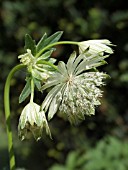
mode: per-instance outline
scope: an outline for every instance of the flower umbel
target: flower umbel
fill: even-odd
[[[51,136],[50,130],[46,119],[44,111],[40,111],[40,106],[33,102],[31,102],[27,104],[24,108],[22,112],[19,120],[18,130],[19,138],[20,136],[21,140],[23,140],[27,137],[29,130],[33,134],[36,140],[39,140],[41,137],[42,133],[42,129],[44,128],[46,129],[46,133],[50,136]]]
[[[98,88],[103,85],[104,85],[103,81],[107,76],[107,74],[97,71],[93,71],[94,66],[95,68],[105,63],[104,60],[107,56],[102,56],[99,54],[91,55],[90,57],[86,57],[86,53],[82,53],[77,57],[75,51],[70,57],[66,65],[63,61],[59,62],[58,67],[59,72],[54,73],[47,81],[43,87],[43,89],[50,88],[48,87],[53,87],[48,94],[42,104],[42,109],[48,110],[48,118],[51,119],[58,110],[61,114],[67,115],[68,119],[72,124],[76,124],[85,118],[85,115],[94,115],[95,113],[95,106],[100,105],[99,97],[103,96],[102,95],[102,91]],[[90,72],[86,72],[86,70],[90,70]]]

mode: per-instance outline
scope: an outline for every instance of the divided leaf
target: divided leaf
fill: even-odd
[[[45,46],[49,44],[51,44],[57,42],[59,40],[63,33],[62,31],[59,31],[55,33],[49,37],[45,40]]]
[[[37,53],[46,46],[53,43],[57,42],[60,38],[63,32],[61,31],[59,31],[55,33],[54,34],[47,38],[47,37],[46,33],[45,33],[37,45]]]
[[[26,84],[19,97],[19,103],[21,103],[30,95],[31,91],[31,80],[32,79],[28,78]]]
[[[26,34],[25,37],[25,48],[26,50],[29,49],[31,50],[31,52],[33,55],[34,57],[36,54],[36,47],[35,40],[32,40],[31,36],[28,34]]]

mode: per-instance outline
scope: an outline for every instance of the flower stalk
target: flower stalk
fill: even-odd
[[[34,97],[34,83],[32,77],[31,80],[31,94],[30,101],[32,104]]]
[[[43,52],[50,48],[54,46],[66,44],[74,45],[78,45],[78,42],[72,41],[58,41],[60,42],[51,43],[53,44],[48,45],[44,48],[38,53],[37,53],[36,57],[38,58]]]
[[[11,124],[10,109],[10,98],[9,100],[10,88],[11,80],[13,76],[15,73],[16,72],[22,68],[25,67],[24,65],[20,64],[16,66],[15,66],[10,72],[6,80],[4,91],[4,102],[5,114],[6,122],[6,126],[8,141],[8,146],[9,158],[10,170],[15,170],[15,158],[13,144],[12,132],[11,128]]]

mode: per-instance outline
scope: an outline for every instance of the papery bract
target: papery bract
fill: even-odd
[[[99,87],[103,85],[104,85],[103,81],[107,76],[107,74],[97,71],[92,71],[93,67],[96,67],[102,65],[102,63],[105,57],[101,56],[98,55],[100,54],[90,56],[89,61],[85,54],[80,54],[77,58],[76,53],[73,53],[70,57],[66,65],[62,60],[58,65],[58,69],[59,71],[53,74],[47,81],[43,87],[43,90],[47,88],[52,87],[52,88],[46,97],[42,104],[42,109],[48,110],[48,118],[51,119],[57,111],[61,112],[61,114],[66,114],[69,120],[72,124],[76,124],[85,118],[85,115],[94,115],[95,113],[95,106],[100,105],[99,97],[103,96],[102,95],[102,92]],[[86,71],[89,70],[91,71]]]
[[[88,54],[94,54],[102,52],[105,52],[109,54],[112,54],[113,52],[112,48],[109,46],[113,46],[112,45],[110,41],[106,39],[101,39],[103,40],[93,40],[83,41],[78,43],[80,53],[82,53],[86,50],[88,49]]]

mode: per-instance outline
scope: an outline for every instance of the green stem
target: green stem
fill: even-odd
[[[31,80],[31,93],[30,102],[33,102],[34,96],[34,82],[32,77]]]
[[[9,161],[10,166],[10,170],[15,170],[15,159],[13,145],[12,133],[11,126],[10,111],[10,102],[9,98],[10,88],[11,79],[16,71],[20,70],[21,68],[25,67],[25,66],[21,64],[16,66],[10,71],[10,72],[6,80],[4,91],[4,105],[5,111],[6,125],[8,140],[8,147],[9,157],[10,163]]]
[[[38,58],[43,52],[52,47],[57,45],[66,44],[78,45],[78,42],[72,41],[59,41],[61,42],[57,42],[50,44],[42,49],[39,53],[37,53],[36,57]]]
[[[58,70],[57,66],[56,66],[50,62],[43,60],[39,61],[38,60],[37,64],[43,64],[51,66],[52,68],[58,71]]]

